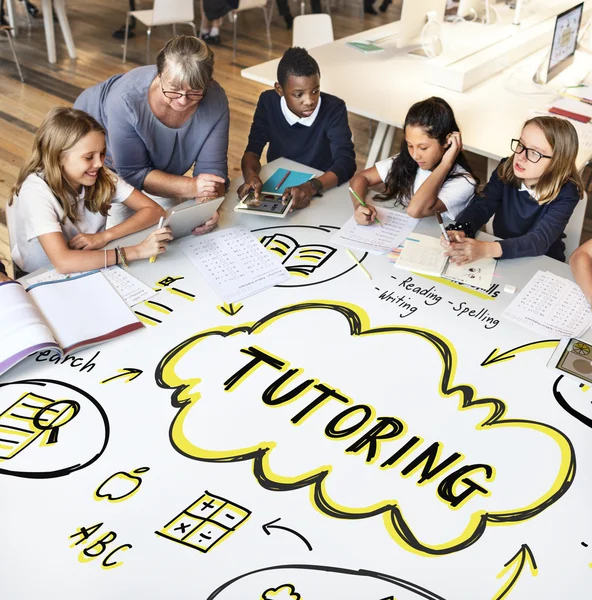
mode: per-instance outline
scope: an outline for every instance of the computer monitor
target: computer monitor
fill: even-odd
[[[582,18],[584,6],[584,2],[581,3],[565,11],[557,16],[549,58],[546,80],[547,82],[571,65],[573,63],[578,40],[578,34]]]
[[[408,46],[419,43],[422,31],[428,20],[428,16],[434,21],[441,23],[443,22],[446,8],[446,0],[404,0],[402,10],[399,26],[399,34],[397,37],[397,44],[399,48]]]

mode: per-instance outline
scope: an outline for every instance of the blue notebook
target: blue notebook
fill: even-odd
[[[299,172],[290,170],[288,176],[279,189],[275,191],[275,188],[282,180],[288,170],[283,168],[279,168],[275,172],[264,184],[262,189],[262,193],[283,195],[284,190],[288,187],[294,187],[306,182],[315,176],[311,173]]]

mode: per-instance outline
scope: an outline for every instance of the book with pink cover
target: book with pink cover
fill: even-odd
[[[60,354],[68,354],[98,343],[110,340],[143,327],[141,323],[99,270],[65,279],[34,284],[25,289],[19,282],[11,281],[0,284],[0,375],[28,356],[38,351],[53,349]]]

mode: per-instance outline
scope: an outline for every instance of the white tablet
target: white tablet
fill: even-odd
[[[238,213],[245,213],[282,218],[289,214],[293,200],[291,197],[287,204],[282,204],[282,194],[266,193],[261,193],[258,202],[253,204],[254,196],[252,192],[238,203],[233,210]]]
[[[193,199],[184,202],[167,211],[167,217],[164,222],[164,226],[168,226],[171,230],[174,239],[176,239],[190,235],[194,229],[204,224],[211,219],[216,210],[217,210],[224,200],[224,196],[218,198],[206,201],[199,204]]]

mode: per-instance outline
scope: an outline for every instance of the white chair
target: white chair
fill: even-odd
[[[186,24],[192,27],[194,35],[197,37],[196,28],[194,22],[194,5],[193,0],[154,0],[153,9],[129,11],[126,18],[125,33],[123,55],[123,62],[126,62],[128,36],[130,20],[133,17],[142,23],[147,26],[147,63],[150,63],[150,51],[151,27],[159,25],[173,25],[173,31],[175,31],[175,24]]]
[[[322,13],[320,14],[314,14],[295,16],[293,23],[293,35],[292,46],[296,46],[308,49],[330,43],[334,41],[334,37],[331,17],[328,14]]]
[[[263,12],[269,49],[272,50],[272,44],[270,27],[272,14],[272,6],[268,6],[268,0],[239,0],[238,8],[232,11],[229,15],[233,25],[233,62],[236,56],[237,26],[238,13],[253,9],[260,8]]]
[[[584,197],[577,204],[564,231],[566,237],[564,241],[566,248],[565,252],[566,260],[568,262],[572,253],[579,247],[587,205],[587,194],[584,192]]]
[[[11,26],[0,26],[0,31],[4,33],[7,37],[13,56],[15,63],[21,82],[25,81],[23,76],[17,56],[13,42],[11,31]]]

